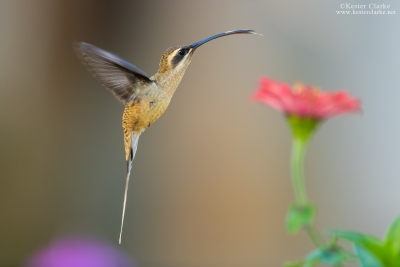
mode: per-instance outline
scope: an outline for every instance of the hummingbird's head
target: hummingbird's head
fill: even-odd
[[[167,75],[175,73],[181,73],[182,75],[190,63],[193,55],[197,48],[206,43],[214,39],[225,36],[229,35],[238,34],[258,34],[251,30],[235,30],[233,31],[229,31],[217,34],[203,39],[190,45],[179,46],[168,48],[164,53],[160,62],[160,65],[158,73],[163,74],[167,74]]]
[[[192,56],[194,51],[190,46],[177,46],[175,47],[171,47],[166,50],[163,55],[160,62],[160,65],[158,73],[167,74],[169,74],[173,72],[178,72],[181,70],[185,70],[191,61]]]

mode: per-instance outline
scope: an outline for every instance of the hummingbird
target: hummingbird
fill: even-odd
[[[214,39],[225,36],[236,34],[259,34],[251,30],[234,30],[216,34],[189,45],[176,46],[168,48],[163,54],[159,64],[159,68],[157,73],[150,77],[143,71],[134,65],[116,56],[93,45],[83,42],[74,43],[75,51],[82,62],[87,68],[102,84],[105,87],[113,93],[118,100],[122,102],[125,106],[122,118],[122,125],[124,137],[125,155],[127,166],[127,171],[122,214],[121,225],[119,239],[120,245],[122,235],[129,181],[132,165],[137,149],[140,135],[165,112],[171,100],[173,95],[193,57],[194,52],[202,45]]]

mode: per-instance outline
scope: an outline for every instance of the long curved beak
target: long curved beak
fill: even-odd
[[[190,48],[194,50],[200,46],[214,39],[225,36],[229,35],[238,34],[256,34],[261,35],[252,30],[232,30],[234,31],[229,31],[217,34],[214,35],[201,40],[190,45]]]

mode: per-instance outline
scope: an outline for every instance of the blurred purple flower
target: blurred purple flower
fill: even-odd
[[[26,267],[130,267],[134,266],[126,255],[111,245],[101,241],[79,237],[70,237],[55,241],[48,246],[41,250],[28,260]]]

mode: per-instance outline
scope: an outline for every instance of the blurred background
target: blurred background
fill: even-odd
[[[72,50],[72,41],[86,41],[120,56],[152,75],[156,72],[162,53],[170,46],[192,43],[210,35],[232,29],[253,29],[265,36],[239,35],[221,38],[206,44],[197,51],[166,113],[141,136],[131,178],[122,244],[117,247],[143,267],[177,267],[280,266],[284,260],[297,260],[313,248],[306,235],[288,236],[284,228],[284,215],[293,198],[289,177],[290,133],[282,115],[249,99],[262,75],[291,83],[300,81],[317,85],[329,90],[345,89],[362,100],[363,114],[335,118],[324,123],[311,142],[306,161],[306,181],[310,197],[319,207],[317,223],[321,229],[359,230],[381,237],[388,226],[400,212],[400,137],[400,88],[399,15],[337,15],[341,1],[192,1],[178,0],[156,1],[0,0],[0,266],[20,266],[36,251],[58,237],[68,235],[82,235],[95,237],[117,246],[125,182],[125,164],[121,120],[123,107],[81,64]],[[384,1],[375,4],[390,4],[393,11],[400,12],[398,1]],[[370,4],[361,0],[354,0],[350,4]]]

